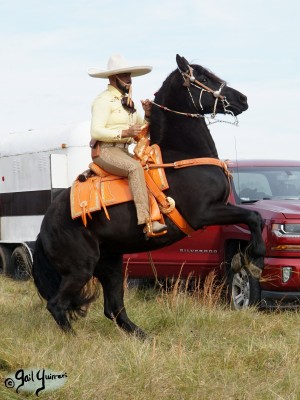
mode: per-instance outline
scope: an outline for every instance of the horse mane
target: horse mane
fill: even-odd
[[[195,64],[191,64],[191,67],[200,74],[206,75],[208,78],[214,81],[221,83],[225,82],[226,84],[226,81],[225,81],[219,77],[214,73],[210,70],[199,65]]]

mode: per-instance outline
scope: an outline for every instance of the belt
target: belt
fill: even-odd
[[[125,143],[121,142],[100,142],[100,146],[103,148],[116,147],[127,149],[128,149],[129,146],[131,144],[126,142]]]

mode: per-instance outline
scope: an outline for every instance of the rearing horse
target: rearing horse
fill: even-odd
[[[95,212],[86,229],[80,220],[72,220],[70,210],[70,189],[66,189],[50,206],[43,220],[37,240],[34,254],[33,271],[34,280],[39,292],[47,301],[47,307],[57,323],[64,331],[72,331],[70,318],[85,314],[87,305],[96,297],[85,288],[93,276],[99,280],[103,288],[105,316],[115,321],[125,331],[144,337],[145,333],[128,318],[124,305],[123,278],[123,254],[149,251],[169,245],[183,238],[185,234],[168,218],[164,218],[169,230],[166,235],[146,240],[142,227],[137,225],[135,208],[132,201],[110,207],[110,222],[102,211]],[[218,154],[212,137],[206,123],[205,114],[229,113],[235,116],[248,109],[247,97],[234,89],[227,86],[225,82],[204,68],[198,65],[189,65],[186,59],[177,55],[176,59],[178,67],[166,79],[154,98],[151,116],[151,144],[159,144],[165,164],[195,158],[209,158],[218,159]],[[169,168],[165,170],[169,185],[166,194],[174,199],[178,210],[194,230],[205,226],[225,224],[247,224],[251,232],[251,240],[247,255],[253,268],[262,271],[265,248],[261,233],[263,223],[259,214],[227,203],[230,186],[228,179],[223,169],[215,165],[196,165],[188,168],[176,169]]]

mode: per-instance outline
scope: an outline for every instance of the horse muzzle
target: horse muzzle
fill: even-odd
[[[227,109],[233,112],[235,114],[233,115],[238,115],[247,110],[249,106],[248,105],[247,98],[245,95],[241,94],[239,95],[238,101],[234,100],[229,101],[229,105]]]

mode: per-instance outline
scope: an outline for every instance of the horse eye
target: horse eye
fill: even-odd
[[[207,78],[206,77],[202,75],[203,76],[200,76],[198,80],[203,83],[206,83],[207,82]]]

